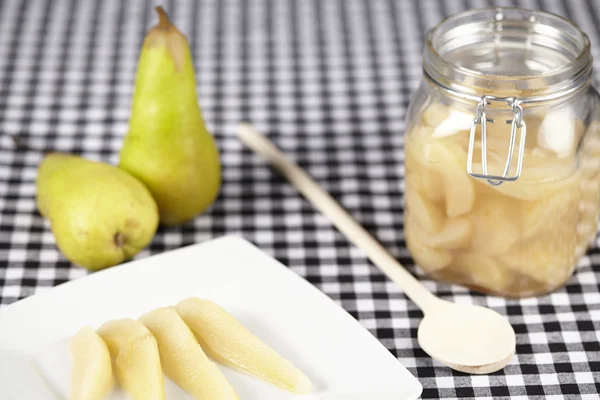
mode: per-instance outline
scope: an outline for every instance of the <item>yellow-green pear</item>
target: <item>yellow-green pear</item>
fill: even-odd
[[[138,180],[124,171],[112,165],[88,160],[78,156],[56,153],[51,153],[44,158],[38,170],[37,183],[37,204],[41,215],[48,218],[58,246],[62,253],[72,262],[91,270],[97,270],[118,264],[136,254],[151,242],[158,225],[158,208],[148,189]]]
[[[198,103],[193,62],[186,37],[173,26],[162,8],[156,7],[160,21],[146,36],[139,60],[129,128],[120,155],[119,166],[141,180],[149,189],[158,204],[161,223],[167,225],[182,223],[195,217],[212,204],[218,194],[221,180],[219,153],[213,138],[206,128]]]

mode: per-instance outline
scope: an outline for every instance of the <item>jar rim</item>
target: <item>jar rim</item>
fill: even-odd
[[[520,99],[526,102],[561,97],[588,85],[592,75],[592,57],[589,37],[576,23],[559,15],[544,11],[539,11],[516,7],[492,7],[473,9],[454,14],[445,18],[427,32],[423,62],[423,67],[426,77],[435,84],[468,99],[473,100],[487,94],[499,93],[505,97],[516,97],[516,93],[521,94]],[[569,60],[558,66],[531,74],[516,74],[490,73],[459,64],[448,57],[440,48],[449,41],[462,42],[464,35],[468,36],[477,28],[481,37],[497,40],[498,36],[513,34],[511,40],[515,41],[517,30],[526,33],[526,45],[547,45],[551,39],[547,38],[551,34],[564,36],[556,39],[554,44],[564,46],[563,53],[570,52]],[[449,40],[443,42],[444,35],[449,35]],[[535,41],[547,40],[544,44]],[[476,39],[472,39],[473,43],[477,44]]]

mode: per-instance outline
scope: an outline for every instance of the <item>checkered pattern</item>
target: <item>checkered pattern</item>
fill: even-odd
[[[468,8],[487,6],[488,1],[303,0],[166,1],[165,6],[175,23],[190,37],[197,73],[197,88],[207,124],[218,140],[223,164],[223,183],[220,197],[211,210],[184,226],[160,229],[151,246],[138,256],[143,257],[226,234],[240,233],[308,279],[361,321],[424,384],[423,398],[597,399],[600,391],[600,248],[591,249],[566,287],[548,296],[518,301],[480,295],[459,287],[434,282],[415,269],[404,244],[402,214],[404,117],[409,98],[421,79],[421,60],[424,31],[446,15]],[[69,263],[57,250],[48,226],[36,211],[34,180],[44,151],[61,150],[115,163],[128,121],[138,53],[145,33],[157,19],[149,3],[138,1],[103,0],[3,0],[0,9],[0,304],[7,304],[87,273]],[[508,315],[517,333],[518,358],[501,372],[487,376],[470,376],[455,372],[431,360],[417,345],[416,332],[422,313],[357,250],[285,182],[234,138],[235,125],[245,119],[269,136],[346,207],[434,292],[446,299],[488,306]],[[600,1],[522,1],[493,3],[551,10],[576,20],[593,40],[596,71],[600,74]]]

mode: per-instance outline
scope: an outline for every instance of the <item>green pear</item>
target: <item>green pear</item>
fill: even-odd
[[[37,205],[41,214],[49,219],[59,249],[70,261],[91,270],[96,270],[112,266],[132,257],[149,244],[157,228],[159,218],[157,205],[146,187],[138,180],[124,171],[114,166],[85,159],[77,156],[57,153],[51,153],[45,157],[39,168],[36,184],[37,188]]]
[[[173,26],[162,8],[156,7],[160,21],[146,36],[139,60],[129,128],[120,155],[119,167],[127,171],[142,181],[149,189],[158,205],[161,223],[167,225],[179,224],[191,219],[209,207],[217,197],[221,181],[219,153],[213,138],[206,128],[198,103],[193,62],[186,37]]]

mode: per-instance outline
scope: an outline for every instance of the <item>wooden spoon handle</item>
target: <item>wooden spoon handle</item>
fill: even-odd
[[[427,289],[412,275],[372,236],[333,198],[316,183],[312,178],[293,162],[288,159],[264,136],[259,133],[249,124],[240,124],[238,128],[238,136],[241,141],[269,162],[301,192],[312,204],[332,221],[333,225],[347,237],[354,245],[363,250],[371,261],[390,279],[400,286],[409,297],[425,312],[437,303],[442,302]]]

